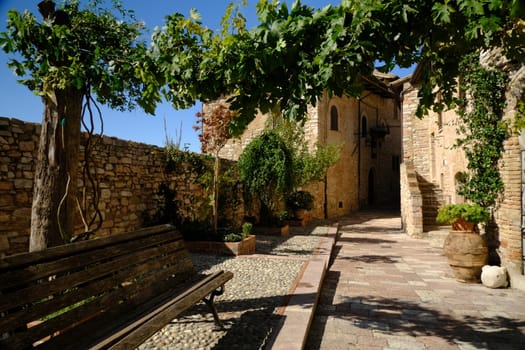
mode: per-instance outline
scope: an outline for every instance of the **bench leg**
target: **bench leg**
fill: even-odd
[[[218,289],[213,291],[208,298],[202,298],[205,303],[210,309],[213,315],[216,324],[220,330],[224,330],[224,326],[219,318],[217,310],[214,303],[214,297],[217,296],[222,295],[224,292],[224,286],[222,286]]]

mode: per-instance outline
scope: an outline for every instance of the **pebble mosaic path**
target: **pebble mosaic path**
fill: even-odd
[[[287,304],[290,293],[299,274],[319,242],[319,237],[312,235],[300,235],[288,237],[264,236],[257,236],[257,255],[233,257],[201,254],[190,254],[196,269],[205,274],[218,270],[228,270],[234,273],[233,279],[227,282],[224,294],[215,299],[220,318],[225,326],[225,330],[217,330],[209,309],[202,303],[192,308],[158,332],[140,346],[138,350],[217,350],[221,349],[234,350],[240,349],[245,350],[265,349],[273,333],[277,329],[282,317],[278,311]]]

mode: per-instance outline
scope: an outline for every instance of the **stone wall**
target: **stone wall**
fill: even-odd
[[[518,137],[513,136],[504,143],[504,153],[500,163],[502,165],[500,172],[505,185],[504,190],[504,194],[500,205],[495,214],[496,223],[498,228],[500,245],[499,251],[503,266],[506,266],[511,274],[523,274],[522,256],[521,217],[521,155]]]
[[[172,190],[176,189],[176,200],[179,206],[185,206],[184,214],[194,219],[201,215],[200,208],[194,208],[197,202],[202,203],[202,198],[207,198],[204,194],[205,186],[196,180],[198,175],[192,166],[178,164],[173,171],[166,171],[166,157],[164,148],[108,137],[101,137],[91,155],[90,172],[98,185],[100,198],[99,207],[103,220],[101,228],[96,232],[96,236],[112,235],[136,229],[155,222],[164,206],[164,197],[159,191],[161,184],[167,184]],[[28,247],[34,172],[40,126],[15,119],[0,118],[0,256],[26,251]],[[229,210],[230,219],[238,224],[244,215],[244,207],[242,203],[242,193],[237,193],[240,197],[236,203],[241,203],[233,210]],[[82,221],[77,212],[76,223],[76,234],[84,232]],[[84,203],[82,190],[85,184],[79,180],[79,203]],[[88,189],[84,196],[88,199],[92,198],[92,192]],[[81,145],[85,144],[88,135],[82,134]],[[83,146],[81,146],[81,169],[84,162],[83,155]]]
[[[40,131],[40,125],[34,124],[27,124],[15,119],[0,118],[0,255],[7,253],[21,252],[27,250],[28,244],[28,236],[30,225],[31,208],[33,177],[35,166],[36,149],[38,144],[38,135]]]
[[[423,202],[422,196],[418,185],[417,176],[412,163],[406,161],[401,164],[401,217],[403,229],[408,235],[417,237],[423,235],[423,214],[422,210]]]

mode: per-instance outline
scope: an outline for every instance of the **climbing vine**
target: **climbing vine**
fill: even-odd
[[[503,181],[498,168],[498,163],[503,150],[503,143],[508,136],[508,124],[502,120],[505,104],[505,90],[507,75],[503,71],[487,70],[479,64],[479,53],[471,53],[461,63],[461,76],[460,80],[461,92],[458,101],[458,109],[461,122],[458,128],[459,133],[463,136],[457,140],[456,145],[463,148],[468,162],[466,175],[460,184],[459,193],[469,200],[486,207],[495,205],[504,187]]]
[[[514,132],[519,133],[524,129],[525,129],[525,101],[519,101],[517,105],[516,112],[514,120],[513,129]],[[525,99],[525,96],[522,97]]]

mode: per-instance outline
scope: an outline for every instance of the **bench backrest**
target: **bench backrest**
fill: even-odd
[[[196,274],[181,235],[171,225],[162,225],[125,234],[73,243],[36,252],[26,253],[10,256],[0,260],[0,348],[25,348],[51,335],[64,331],[64,327],[75,327],[116,305],[129,303],[137,305],[187,279]]]

